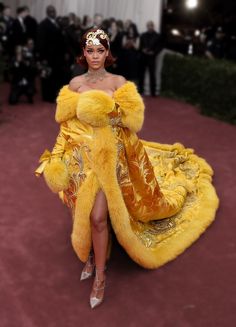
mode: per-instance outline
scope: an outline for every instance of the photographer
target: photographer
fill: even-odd
[[[24,95],[27,97],[29,103],[33,103],[33,97],[35,93],[35,77],[37,72],[35,62],[33,50],[34,48],[34,44],[32,39],[28,39],[26,44],[24,47],[20,46],[16,46],[15,54],[10,65],[10,75],[11,87],[8,102],[12,105],[17,104],[21,96]]]

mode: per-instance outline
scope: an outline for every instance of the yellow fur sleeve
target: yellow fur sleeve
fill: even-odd
[[[69,176],[68,171],[66,165],[62,159],[65,150],[65,146],[67,141],[66,134],[65,136],[66,123],[62,123],[60,127],[60,131],[57,137],[56,142],[51,153],[50,159],[45,168],[43,172],[46,183],[51,190],[52,192],[57,193],[68,188],[69,184]]]
[[[61,123],[66,121],[76,116],[76,108],[79,96],[79,93],[73,91],[68,88],[68,85],[66,85],[62,87],[56,100],[57,106],[56,108],[55,119],[58,123]]]
[[[132,132],[138,132],[142,127],[144,119],[144,110],[145,108],[143,100],[140,94],[138,93],[136,85],[132,82],[128,81],[122,86],[116,90],[114,94],[114,98],[115,102],[119,105],[122,116],[122,122],[124,126],[129,128]]]

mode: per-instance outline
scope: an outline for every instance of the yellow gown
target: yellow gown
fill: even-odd
[[[57,106],[55,118],[60,125],[60,130],[54,147],[51,153],[46,149],[40,159],[40,165],[34,173],[38,176],[43,173],[47,184],[53,192],[58,193],[63,202],[71,209],[73,224],[71,236],[72,245],[76,253],[82,262],[86,262],[92,245],[90,219],[90,215],[98,189],[102,189],[106,196],[111,224],[119,242],[133,260],[143,267],[151,269],[157,268],[179,255],[198,238],[213,221],[219,204],[218,198],[212,183],[213,170],[204,159],[197,156],[192,149],[187,148],[178,143],[171,145],[148,142],[138,138],[136,134],[141,128],[144,120],[144,103],[133,82],[128,81],[116,90],[112,97],[100,90],[90,90],[79,94],[70,90],[67,84],[61,89],[57,99]],[[110,257],[111,239],[106,256]]]

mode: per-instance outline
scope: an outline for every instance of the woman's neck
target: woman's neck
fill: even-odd
[[[98,81],[102,81],[105,77],[106,73],[107,73],[104,67],[99,68],[97,69],[93,69],[89,67],[87,73],[85,74],[85,78],[86,78],[88,82],[96,83]]]
[[[103,67],[102,67],[95,69],[94,69],[90,67],[88,67],[88,73],[95,74],[100,73],[104,73],[105,71],[104,65]]]

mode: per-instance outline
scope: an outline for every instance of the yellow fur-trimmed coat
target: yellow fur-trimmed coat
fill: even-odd
[[[116,90],[112,97],[100,90],[90,90],[79,94],[69,89],[67,84],[61,89],[57,99],[57,106],[55,118],[60,125],[60,131],[51,154],[47,149],[40,158],[40,164],[35,173],[39,175],[43,173],[47,184],[52,191],[58,193],[63,202],[72,210],[73,226],[71,237],[73,248],[82,262],[86,261],[92,245],[90,219],[90,215],[98,189],[102,189],[106,196],[111,224],[119,242],[133,260],[142,266],[151,269],[159,267],[179,255],[199,237],[214,219],[219,200],[212,184],[213,171],[206,161],[194,154],[194,150],[185,148],[182,144],[167,145],[147,142],[138,138],[136,134],[141,128],[144,120],[144,103],[136,88],[134,83],[128,81]],[[109,242],[108,258],[110,254],[111,241]]]

